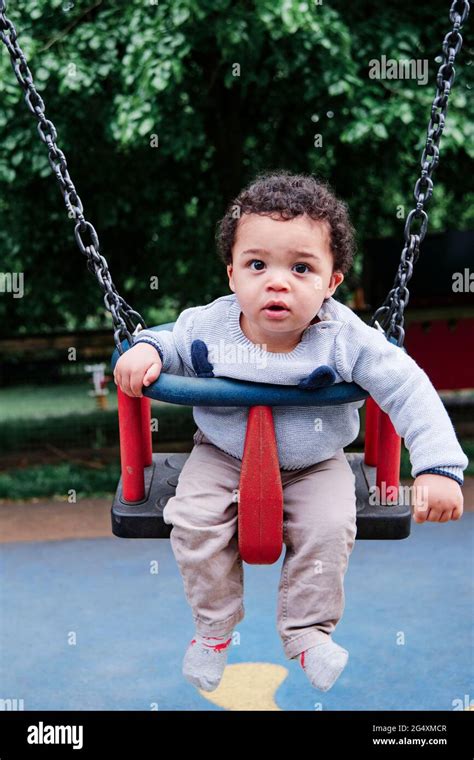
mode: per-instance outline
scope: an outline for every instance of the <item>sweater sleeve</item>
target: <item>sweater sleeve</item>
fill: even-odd
[[[156,331],[149,329],[141,330],[134,339],[133,346],[143,341],[155,347],[159,354],[163,364],[162,371],[169,374],[180,375],[193,374],[190,349],[192,340],[192,330],[196,313],[200,307],[191,307],[181,312],[173,327],[173,331],[163,330]]]
[[[459,443],[450,418],[437,392],[427,375],[403,349],[388,341],[384,334],[361,321],[361,326],[350,321],[344,324],[336,338],[335,360],[338,371],[346,382],[354,382],[366,389],[381,409],[388,414],[398,435],[402,437],[409,452],[412,467],[411,474],[414,478],[424,470],[446,470],[446,474],[463,484],[463,471],[468,465],[468,460]]]

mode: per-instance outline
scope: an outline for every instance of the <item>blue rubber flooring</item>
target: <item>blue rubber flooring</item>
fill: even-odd
[[[312,688],[297,661],[286,661],[275,625],[277,587],[283,557],[273,566],[245,566],[245,619],[239,624],[226,669],[227,687],[207,695],[182,679],[181,659],[193,632],[192,618],[169,541],[102,539],[7,544],[1,545],[0,654],[0,698],[23,700],[24,710],[220,710],[224,709],[335,710],[465,710],[474,697],[473,668],[474,591],[473,552],[474,513],[466,513],[460,521],[444,524],[412,524],[412,537],[402,541],[356,541],[345,582],[346,608],[333,638],[350,652],[349,664],[333,688],[325,694]]]

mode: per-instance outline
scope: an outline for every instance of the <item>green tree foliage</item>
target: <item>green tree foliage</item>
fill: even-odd
[[[442,39],[449,28],[449,0],[435,0],[421,5],[411,2],[314,2],[294,0],[126,0],[31,0],[27,3],[10,3],[7,12],[17,28],[19,40],[58,134],[58,145],[66,154],[70,173],[84,205],[86,218],[94,224],[118,291],[153,324],[158,317],[173,318],[178,310],[228,293],[224,268],[215,255],[214,228],[232,197],[261,170],[281,168],[314,173],[329,180],[339,195],[348,201],[361,244],[366,236],[399,235],[402,248],[404,221],[396,217],[399,204],[410,211],[433,95]],[[0,252],[3,272],[24,272],[25,298],[1,297],[0,312],[3,334],[63,327],[75,328],[111,324],[100,293],[75,245],[73,231],[32,115],[26,108],[5,48],[0,58]],[[428,207],[431,231],[472,226],[474,211],[473,167],[474,143],[472,48],[464,40],[441,146],[441,163],[434,175],[435,195]],[[428,60],[430,81],[423,86],[415,79],[370,79],[369,62],[382,57]],[[159,291],[150,288],[150,277],[159,277]],[[323,146],[315,147],[315,134],[322,135]]]

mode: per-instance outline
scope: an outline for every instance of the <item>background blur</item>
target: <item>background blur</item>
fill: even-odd
[[[448,2],[371,3],[336,0],[321,5],[293,0],[193,0],[108,2],[104,0],[29,0],[28,4],[9,3],[7,9],[58,138],[88,220],[95,226],[117,289],[151,326],[174,320],[183,308],[208,302],[228,292],[225,269],[215,253],[215,227],[230,201],[259,171],[283,168],[324,177],[349,205],[359,239],[355,265],[336,295],[367,321],[393,283],[403,245],[404,220],[410,211],[439,67],[442,40],[448,29]],[[108,367],[114,346],[110,319],[100,291],[75,243],[73,230],[32,114],[28,110],[3,45],[0,56],[0,253],[3,286],[0,295],[0,500],[65,498],[70,488],[82,496],[111,496],[120,475],[115,387]],[[468,31],[458,60],[438,167],[434,174],[434,195],[427,208],[430,227],[410,284],[411,295],[406,314],[406,349],[429,375],[447,407],[474,474],[474,358],[474,272],[470,287],[474,236],[474,77],[472,31]],[[153,413],[160,423],[153,440],[156,451],[190,451],[194,426],[190,408],[154,402]],[[424,85],[414,78],[370,79],[369,62],[380,57],[427,60],[429,80]],[[7,287],[9,273],[24,273],[24,293],[18,298]],[[407,450],[403,450],[402,478],[411,475]],[[453,290],[455,273],[464,274],[464,289]],[[361,435],[349,450],[363,446],[363,413]]]

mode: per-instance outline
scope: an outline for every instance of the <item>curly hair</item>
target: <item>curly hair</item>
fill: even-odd
[[[285,169],[274,172],[260,174],[230,202],[222,219],[217,223],[216,238],[217,253],[225,265],[232,264],[232,251],[235,240],[238,223],[243,214],[278,215],[287,220],[306,214],[313,220],[326,221],[330,231],[330,247],[333,258],[333,271],[338,270],[345,274],[351,269],[355,248],[355,231],[350,220],[347,204],[337,198],[327,182],[315,179],[312,175],[293,174]]]

